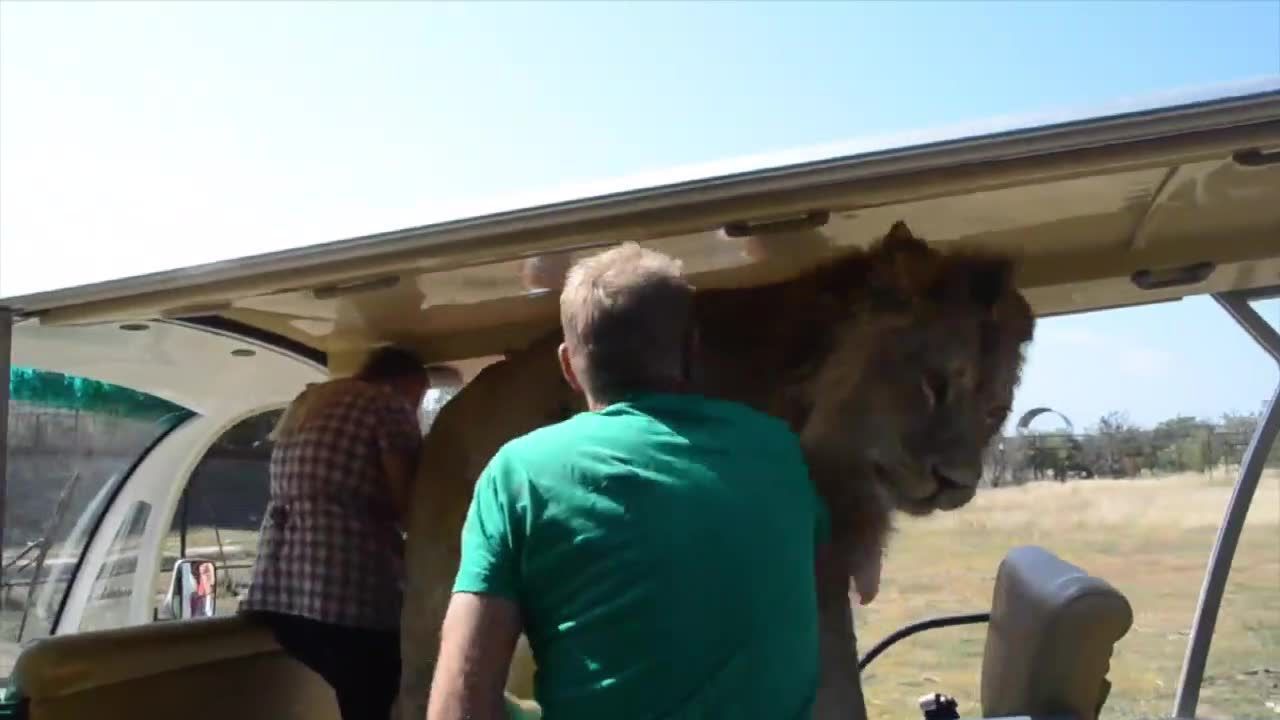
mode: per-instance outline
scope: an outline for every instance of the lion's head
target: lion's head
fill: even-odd
[[[983,452],[1007,417],[1023,360],[1023,345],[1032,338],[1033,313],[1014,285],[1011,259],[970,252],[941,253],[925,245],[900,222],[856,266],[832,267],[822,280],[829,327],[829,347],[806,387],[810,410],[799,429],[810,454],[840,470],[842,484],[869,473],[892,504],[912,515],[959,508],[974,496],[982,471]]]

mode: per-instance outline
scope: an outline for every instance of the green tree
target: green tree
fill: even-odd
[[[1178,416],[1160,422],[1151,433],[1150,441],[1157,461],[1155,469],[1166,472],[1182,472],[1186,471],[1205,472],[1212,461],[1212,449],[1210,445],[1211,424],[1191,416]]]
[[[1098,437],[1101,462],[1097,474],[1115,477],[1132,477],[1145,465],[1150,466],[1150,460],[1143,461],[1148,452],[1149,443],[1145,442],[1141,428],[1132,422],[1124,411],[1112,411],[1100,418],[1094,430]]]

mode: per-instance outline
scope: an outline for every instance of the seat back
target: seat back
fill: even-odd
[[[984,653],[981,683],[982,712],[987,717],[1023,715],[1072,717],[1081,720],[1095,720],[1109,692],[1107,677],[1114,644],[1127,633],[1134,619],[1129,601],[1111,585],[1039,547],[1026,546],[1013,549],[1001,562],[994,585],[991,617]]]
[[[190,720],[338,720],[338,708],[332,691],[319,676],[284,654],[268,630],[235,616],[161,623],[53,637],[37,641],[22,652],[10,680],[10,687],[27,702],[30,720],[135,720],[139,718],[179,717]]]

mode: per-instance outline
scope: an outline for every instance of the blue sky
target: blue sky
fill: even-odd
[[[1072,109],[1163,91],[1280,74],[1280,1],[1253,2],[817,3],[271,3],[3,3],[0,16],[0,295],[18,294],[413,225],[480,198],[884,133],[949,125],[1001,115]],[[1017,406],[1053,405],[1084,426],[1113,408],[1148,423],[1179,412],[1201,415],[1258,408],[1276,380],[1275,368],[1205,297],[1183,303],[1044,321]],[[1194,346],[1185,345],[1191,323],[1204,328]],[[1280,323],[1280,302],[1260,308]]]

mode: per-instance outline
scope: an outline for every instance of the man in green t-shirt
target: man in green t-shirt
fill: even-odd
[[[676,260],[629,243],[575,265],[561,294],[561,368],[571,387],[584,394],[590,411],[516,439],[503,446],[479,477],[462,535],[462,558],[446,617],[428,713],[429,720],[505,718],[503,692],[515,643],[524,631],[537,665],[535,696],[548,720],[625,720],[629,718],[716,718],[784,720],[808,718],[819,684],[819,636],[814,574],[815,552],[828,533],[826,509],[810,484],[798,439],[783,422],[747,407],[690,393],[687,382],[697,344],[692,315],[693,293]]]

